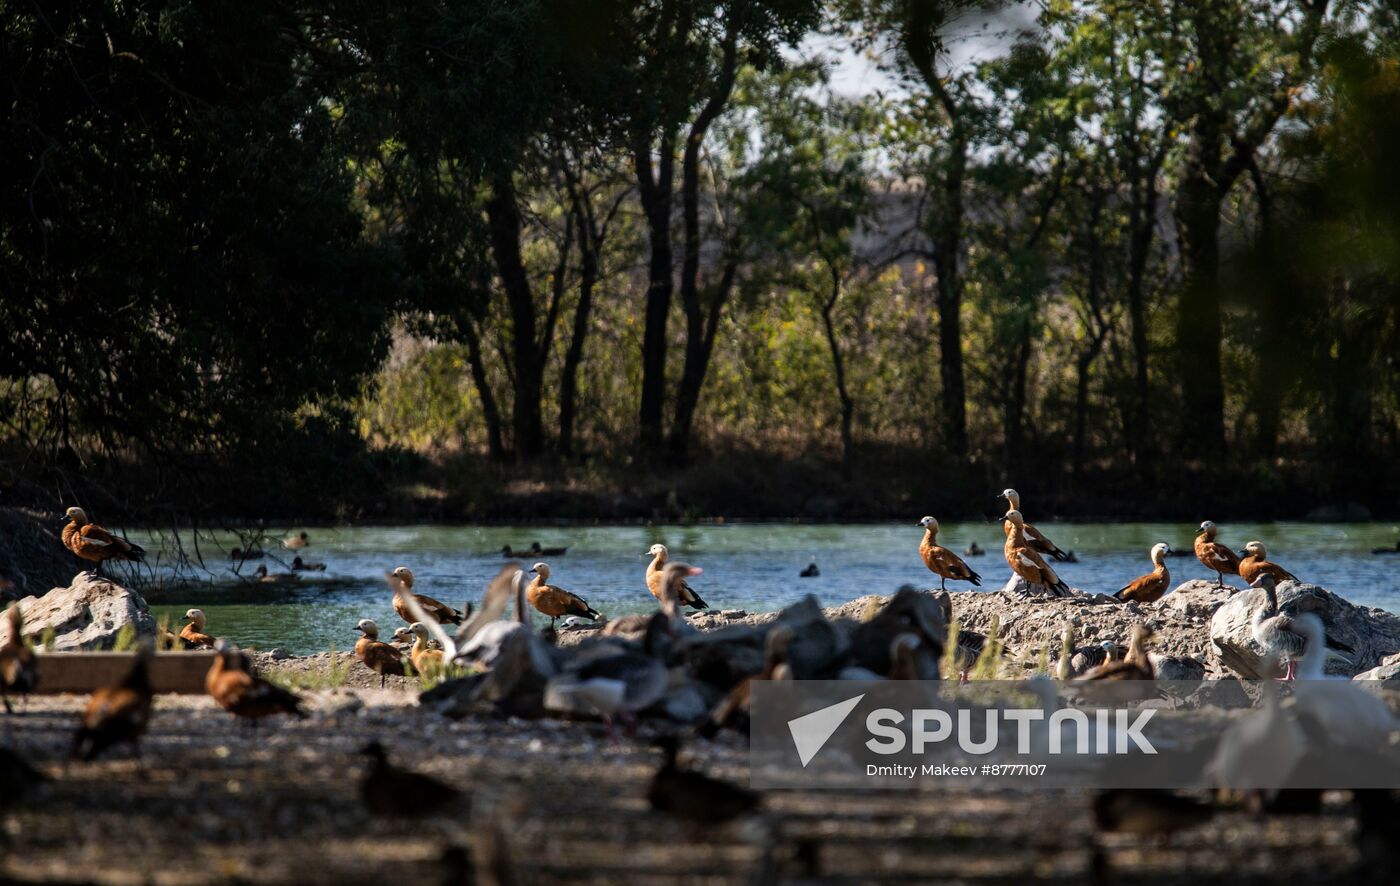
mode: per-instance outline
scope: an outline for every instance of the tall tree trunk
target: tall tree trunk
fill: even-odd
[[[1224,453],[1224,395],[1221,354],[1223,327],[1219,279],[1219,235],[1221,195],[1206,168],[1189,160],[1179,187],[1176,207],[1185,275],[1178,310],[1177,338],[1179,378],[1183,389],[1182,437],[1189,457],[1210,458]]]
[[[933,227],[934,265],[937,277],[940,356],[944,434],[949,454],[960,461],[968,455],[966,415],[966,393],[963,362],[961,326],[962,282],[960,268],[963,215],[963,181],[967,160],[968,145],[965,136],[955,132],[949,168],[942,184],[943,204]]]
[[[699,277],[702,236],[699,215],[699,168],[701,149],[709,128],[728,102],[734,85],[737,62],[737,23],[732,13],[727,22],[720,69],[712,92],[691,126],[682,158],[683,259],[680,282],[682,304],[686,319],[687,334],[683,369],[676,395],[675,415],[670,437],[670,455],[675,464],[683,464],[688,458],[692,426],[708,367],[711,350],[707,343],[714,333],[707,326],[707,311],[701,303]],[[718,322],[719,311],[713,303],[708,313],[710,325]],[[712,294],[716,299],[729,293],[726,287]]]
[[[646,218],[649,242],[648,283],[646,296],[642,354],[642,373],[639,412],[639,446],[644,454],[655,454],[662,446],[666,380],[667,322],[673,291],[673,258],[671,236],[671,216],[674,158],[674,132],[668,131],[661,136],[655,170],[653,165],[648,134],[642,133],[634,140],[633,157],[640,201]]]
[[[580,189],[570,180],[572,208],[579,229],[580,275],[577,303],[574,314],[570,339],[561,373],[558,449],[562,456],[574,455],[575,418],[577,395],[577,374],[583,358],[594,288],[598,278],[598,255],[601,239],[586,193],[580,194]]]
[[[474,325],[470,319],[464,319],[461,324],[461,332],[467,344],[469,369],[481,403],[483,415],[487,426],[488,454],[492,460],[501,461],[505,459],[506,452],[503,440],[501,415],[486,371],[479,338]]]
[[[832,360],[834,380],[841,408],[842,478],[848,482],[854,477],[854,443],[853,438],[854,402],[848,390],[843,357],[833,321],[833,313],[841,295],[841,283],[838,270],[831,268],[831,292],[823,302],[821,312],[824,330]]]
[[[1134,198],[1130,213],[1129,273],[1127,289],[1127,298],[1133,354],[1133,396],[1130,426],[1128,432],[1130,455],[1140,479],[1150,479],[1153,471],[1154,448],[1148,430],[1150,419],[1150,397],[1148,322],[1146,315],[1146,270],[1155,236],[1158,195],[1156,177],[1161,161],[1154,163],[1134,189]]]
[[[499,174],[491,178],[491,194],[486,206],[493,256],[507,301],[511,322],[512,379],[513,383],[512,426],[516,456],[535,459],[545,451],[541,402],[543,379],[543,348],[537,344],[534,297],[521,255],[521,218],[513,182],[509,174]]]
[[[1028,373],[1032,349],[1032,336],[1034,329],[1034,309],[1027,304],[1022,322],[1018,328],[1015,344],[1015,356],[1012,368],[1012,377],[1004,415],[1003,450],[1004,468],[1008,476],[1017,476],[1022,469],[1021,460],[1024,431],[1024,418],[1027,401]]]

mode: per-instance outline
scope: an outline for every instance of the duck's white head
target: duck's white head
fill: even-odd
[[[1249,542],[1244,546],[1244,550],[1250,555],[1252,555],[1262,560],[1266,558],[1267,554],[1264,544],[1260,541],[1255,540]]]
[[[405,585],[412,586],[414,579],[414,574],[407,566],[399,566],[394,569],[391,574],[396,578],[403,582]]]
[[[1018,492],[1012,488],[1005,488],[998,497],[1006,500],[1010,509],[1015,510],[1019,510],[1020,497]]]
[[[529,572],[539,576],[541,580],[547,580],[550,574],[550,569],[545,562],[537,562],[530,568]]]
[[[1012,524],[1018,526],[1024,525],[1024,520],[1022,515],[1017,509],[1013,508],[1004,515],[1004,521]]]
[[[1198,534],[1203,534],[1214,535],[1217,530],[1217,526],[1211,520],[1206,520],[1201,523],[1198,530]]]
[[[69,519],[81,525],[88,524],[88,519],[84,509],[77,507],[70,507],[65,511],[65,516]]]
[[[657,557],[666,558],[668,555],[668,550],[665,545],[657,543],[659,544],[653,544],[643,556]]]
[[[409,627],[410,632],[416,637],[425,641],[428,639],[429,633],[425,625],[420,622],[414,622]]]
[[[1165,543],[1159,542],[1152,547],[1150,551],[1150,559],[1154,564],[1161,565],[1164,559],[1171,551],[1169,545]]]
[[[377,638],[379,631],[377,623],[370,619],[360,619],[356,626],[356,630],[362,633],[366,636],[372,639]]]
[[[923,527],[926,529],[937,532],[939,528],[939,523],[933,516],[925,516],[916,524]]]
[[[187,609],[184,619],[192,623],[198,628],[202,628],[206,621],[206,617],[202,610],[195,608]]]

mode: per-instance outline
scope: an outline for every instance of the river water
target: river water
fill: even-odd
[[[151,593],[152,611],[176,624],[187,608],[195,605],[207,612],[209,632],[258,649],[281,647],[298,654],[353,647],[357,619],[374,618],[388,633],[400,624],[382,573],[403,564],[414,570],[419,591],[459,606],[467,599],[478,599],[486,580],[502,566],[501,546],[568,546],[567,555],[544,558],[552,569],[551,582],[579,594],[607,616],[647,610],[655,606],[643,583],[647,548],[658,541],[667,545],[674,556],[706,570],[690,583],[714,609],[777,610],[809,593],[828,606],[868,593],[891,593],[901,585],[937,586],[916,551],[923,531],[911,521],[906,524],[850,525],[739,524],[682,526],[591,526],[548,528],[449,526],[305,528],[311,541],[301,556],[328,566],[293,587],[243,583],[228,559],[204,561],[215,586],[169,586]],[[1400,557],[1371,555],[1373,547],[1393,547],[1400,535],[1397,524],[1222,524],[1220,539],[1238,550],[1250,539],[1264,540],[1272,561],[1355,602],[1400,611],[1400,581],[1393,576]],[[1077,588],[1110,593],[1151,568],[1146,551],[1158,540],[1190,553],[1193,524],[1041,523],[1036,524],[1063,548],[1075,551],[1080,562],[1055,565],[1065,580]],[[987,553],[967,560],[983,577],[983,589],[999,589],[1011,574],[1001,555],[1002,534],[997,523],[943,523],[940,542],[960,553],[974,539]],[[1215,578],[1191,556],[1168,558],[1173,584],[1192,578]],[[283,572],[293,553],[268,547],[268,570]],[[204,552],[235,547],[234,536],[201,540]],[[819,564],[819,577],[797,577],[810,561]],[[242,563],[241,574],[250,575],[258,563]],[[148,537],[148,549],[154,550],[160,539]]]

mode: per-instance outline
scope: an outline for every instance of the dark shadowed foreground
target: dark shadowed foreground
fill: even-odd
[[[254,733],[202,697],[161,697],[143,749],[144,767],[124,749],[92,764],[64,763],[82,698],[31,698],[26,712],[5,719],[3,743],[31,760],[53,781],[15,809],[0,801],[0,881],[204,883],[215,882],[469,882],[484,854],[481,834],[504,834],[503,850],[516,882],[684,882],[938,881],[1018,883],[1026,880],[1173,883],[1355,880],[1355,817],[1343,794],[1329,797],[1320,814],[1262,818],[1228,811],[1163,843],[1154,838],[1096,834],[1087,793],[943,790],[872,792],[773,792],[764,796],[765,815],[707,830],[651,812],[645,794],[661,756],[644,737],[611,745],[597,724],[483,719],[454,722],[420,710],[408,692],[355,689],[317,697],[318,715],[304,721],[270,721]],[[467,798],[423,818],[383,819],[367,814],[357,790],[368,761],[358,751],[376,737],[386,744],[392,762],[449,782]],[[682,760],[715,776],[747,783],[747,751],[731,733],[716,743],[694,742]]]

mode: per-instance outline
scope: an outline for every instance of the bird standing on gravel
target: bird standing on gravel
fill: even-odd
[[[950,579],[970,581],[974,586],[981,586],[981,577],[950,549],[937,544],[937,535],[939,531],[939,523],[933,516],[925,516],[916,525],[923,527],[925,532],[919,546],[919,553],[926,567],[932,572],[940,576],[940,590],[946,590],[946,581]]]
[[[100,688],[93,693],[82,716],[80,727],[75,736],[71,754],[72,758],[90,762],[113,744],[128,743],[139,757],[139,741],[145,733],[151,714],[153,692],[148,673],[148,652],[144,650],[138,654],[129,674],[118,685]]]
[[[1020,512],[1014,509],[1007,512],[1004,518],[1004,527],[1006,531],[1006,541],[1004,545],[1004,558],[1014,573],[1032,585],[1041,585],[1050,589],[1057,596],[1070,596],[1071,589],[1044,560],[1028,539],[1023,518]]]
[[[247,664],[237,649],[226,641],[220,640],[214,645],[218,654],[206,677],[205,684],[206,692],[225,710],[255,726],[259,719],[278,714],[289,714],[299,717],[305,716],[300,707],[300,699],[295,695],[247,671]]]
[[[653,558],[645,573],[647,586],[652,595],[660,601],[661,597],[664,571],[670,554],[664,544],[653,544],[643,556],[649,556]],[[688,584],[682,580],[678,600],[681,606],[701,610],[710,608]]]
[[[562,588],[548,584],[551,569],[543,562],[536,562],[529,571],[535,576],[526,589],[527,599],[531,606],[551,619],[550,627],[553,628],[558,616],[573,615],[590,618],[596,621],[602,618],[601,614],[590,606],[583,598]]]
[[[93,577],[100,578],[101,564],[108,560],[119,560],[144,563],[145,549],[115,536],[102,527],[88,521],[85,511],[77,507],[69,507],[65,515],[69,522],[63,528],[61,538],[65,547],[80,558],[96,564],[92,572]]]
[[[1121,660],[1111,660],[1087,672],[1077,679],[1090,681],[1107,680],[1155,680],[1155,669],[1147,654],[1148,646],[1153,638],[1152,632],[1143,624],[1135,624],[1131,633],[1127,653]]]
[[[1228,546],[1215,541],[1218,528],[1211,520],[1201,522],[1193,545],[1198,561],[1218,574],[1218,587],[1225,588],[1224,575],[1239,575],[1240,559]]]
[[[1056,561],[1068,561],[1072,555],[1062,550],[1036,527],[1029,523],[1023,523],[1024,533],[1030,547],[1039,553],[1051,555]],[[1007,501],[1008,510],[1021,512],[1021,498],[1015,489],[1007,488],[997,497]]]
[[[7,714],[13,711],[8,695],[14,693],[25,697],[37,687],[38,681],[37,661],[32,650],[25,645],[22,634],[22,616],[18,603],[14,603],[4,614],[9,630],[8,638],[0,647],[0,696]]]
[[[381,676],[381,688],[384,688],[387,675],[405,676],[403,653],[393,646],[378,639],[379,631],[377,624],[371,619],[360,619],[355,628],[362,636],[355,642],[355,657],[368,668]]]
[[[1142,603],[1149,603],[1157,601],[1167,592],[1170,581],[1170,575],[1165,563],[1165,557],[1172,553],[1170,547],[1164,543],[1156,543],[1149,552],[1150,559],[1155,567],[1153,571],[1130,582],[1112,596],[1124,602],[1136,601]]]

